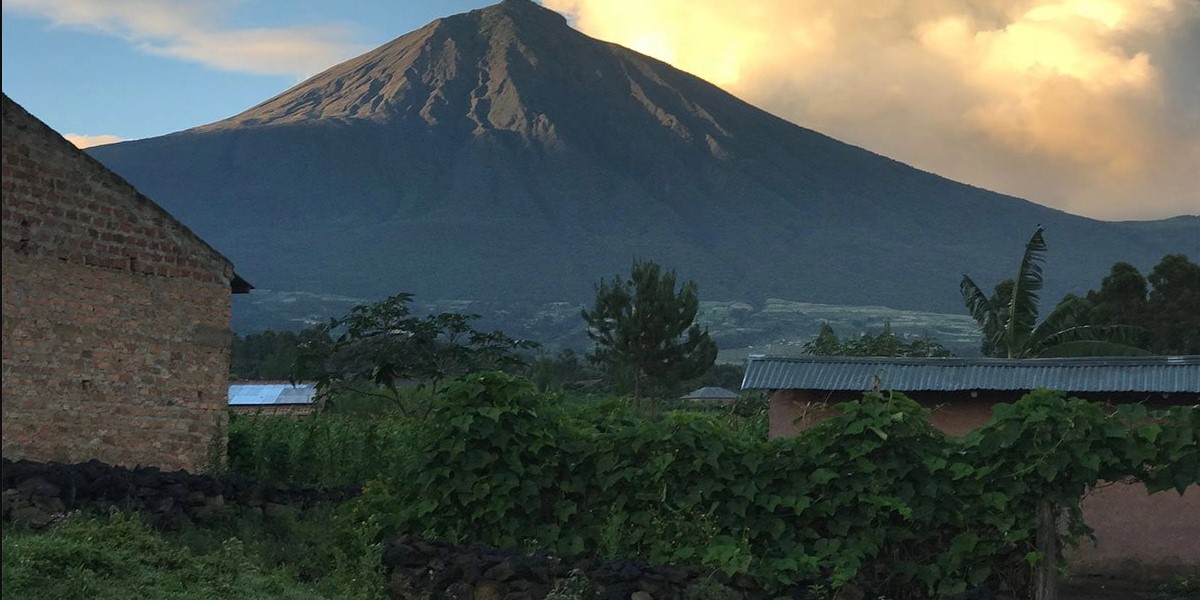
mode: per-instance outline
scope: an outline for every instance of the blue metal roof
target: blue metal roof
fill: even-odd
[[[1045,388],[1071,392],[1125,392],[1200,393],[1200,356],[1015,359],[806,357],[780,357],[750,356],[742,386],[742,390],[779,389],[807,389],[829,391],[867,391],[875,388],[877,379],[879,388],[900,391],[1026,390]]]
[[[230,406],[312,404],[316,393],[315,384],[262,383],[229,384],[228,401]]]

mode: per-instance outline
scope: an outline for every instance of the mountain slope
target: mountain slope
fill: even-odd
[[[1047,298],[1095,285],[1113,262],[1124,260],[1148,268],[1168,251],[1200,255],[1200,224],[1193,222],[1163,227],[1094,221],[941,178],[776,118],[689,74],[622,47],[598,41],[571,29],[561,16],[525,0],[507,0],[497,5],[436,21],[357,58],[344,62],[235,117],[175,134],[89,149],[94,156],[128,179],[223,252],[260,288],[374,297],[407,290],[424,299],[470,299],[513,304],[590,299],[596,279],[626,272],[634,257],[653,259],[696,281],[706,299],[761,301],[769,296],[824,303],[869,304],[930,310],[961,310],[956,284],[964,271],[985,285],[1014,271],[1027,236],[1041,223],[1050,245]]]

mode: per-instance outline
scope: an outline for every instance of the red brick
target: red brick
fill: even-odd
[[[3,392],[3,455],[12,458],[79,461],[95,458],[114,464],[196,469],[205,462],[211,443],[224,433],[229,349],[204,347],[192,338],[196,327],[229,330],[231,264],[222,256],[120,179],[5,98],[2,168],[3,206]],[[136,259],[137,273],[129,272],[130,256]],[[190,266],[187,271],[165,267],[170,264]],[[10,225],[27,221],[27,228]]]

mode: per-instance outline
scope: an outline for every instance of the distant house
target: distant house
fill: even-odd
[[[862,393],[874,389],[900,391],[933,410],[930,417],[933,424],[947,433],[962,435],[989,421],[993,404],[1014,401],[1034,388],[1056,389],[1089,400],[1114,403],[1140,402],[1159,407],[1200,404],[1200,356],[1162,357],[1043,359],[937,358],[777,357],[752,356],[748,362],[742,390],[764,390],[770,394],[770,436],[791,436],[824,417],[820,409],[841,401],[861,399]]]
[[[3,100],[3,263],[3,379],[2,390],[3,454],[5,458],[68,462],[96,459],[112,464],[194,470],[206,465],[213,447],[224,448],[226,386],[229,366],[231,293],[245,293],[252,287],[235,273],[230,261],[146,196],[4,95]]]
[[[681,400],[702,402],[725,403],[730,403],[735,401],[739,398],[739,394],[724,388],[718,387],[702,387],[680,397]]]
[[[1152,408],[1200,404],[1200,356],[1054,359],[1021,359],[792,357],[782,358],[752,356],[748,362],[742,390],[763,390],[769,394],[770,437],[791,437],[827,418],[839,402],[861,399],[865,391],[900,391],[928,409],[931,423],[948,434],[963,435],[989,422],[995,403],[1014,401],[1035,388],[1055,389],[1076,397],[1113,404],[1137,402]],[[1143,574],[1168,570],[1194,571],[1200,568],[1200,486],[1191,486],[1182,497],[1172,492],[1148,495],[1143,485],[1118,483],[1095,489],[1083,499],[1084,518],[1095,529],[1096,545],[1085,543],[1069,558],[1077,574]]]
[[[270,381],[233,382],[229,385],[228,398],[229,408],[238,413],[248,413],[297,416],[311,414],[316,408],[316,385],[311,383],[297,383]]]

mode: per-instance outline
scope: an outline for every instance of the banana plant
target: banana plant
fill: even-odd
[[[1016,278],[997,287],[998,293],[990,297],[968,276],[964,274],[960,288],[967,310],[979,324],[984,338],[984,347],[991,356],[1006,358],[1112,356],[1144,356],[1152,353],[1127,343],[1136,338],[1137,328],[1122,325],[1108,326],[1087,325],[1084,318],[1089,306],[1084,299],[1070,295],[1057,305],[1042,321],[1038,323],[1040,292],[1044,283],[1042,266],[1047,248],[1040,225],[1027,243]]]

